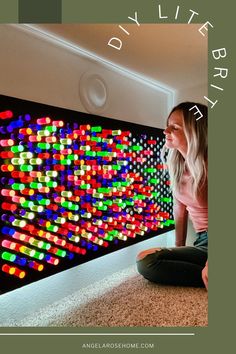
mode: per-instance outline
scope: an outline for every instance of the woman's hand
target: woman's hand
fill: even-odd
[[[207,261],[204,268],[203,267],[202,274],[202,279],[207,290],[208,290],[208,261]]]

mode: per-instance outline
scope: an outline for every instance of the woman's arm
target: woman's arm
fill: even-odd
[[[175,198],[174,203],[174,211],[175,227],[175,231],[176,241],[175,242],[177,247],[184,246],[185,246],[187,234],[188,210],[187,212],[186,206],[179,201]]]
[[[208,290],[208,261],[207,261],[204,268],[203,267],[202,274],[202,279],[207,290]]]

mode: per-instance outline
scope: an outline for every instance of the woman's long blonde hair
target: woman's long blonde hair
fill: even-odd
[[[174,191],[179,189],[181,180],[184,172],[188,169],[192,183],[192,188],[191,193],[196,200],[200,194],[202,189],[207,184],[207,165],[208,143],[207,133],[208,121],[207,106],[199,103],[189,102],[184,102],[173,108],[168,117],[167,124],[171,114],[176,111],[182,112],[183,116],[183,127],[187,142],[188,149],[187,151],[186,160],[177,149],[169,149],[164,146],[162,152],[162,156],[167,164],[171,183],[171,189]],[[202,114],[202,118],[198,119],[199,115],[194,114],[196,111],[195,104]]]

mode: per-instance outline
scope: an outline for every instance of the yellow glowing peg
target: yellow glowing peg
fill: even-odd
[[[11,267],[9,271],[9,274],[13,275],[15,273],[16,269],[15,267]]]

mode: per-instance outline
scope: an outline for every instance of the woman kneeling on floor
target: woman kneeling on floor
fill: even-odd
[[[165,145],[163,151],[163,157],[168,151],[167,160],[174,200],[174,212],[176,243],[176,247],[170,248],[153,248],[140,252],[137,257],[137,268],[140,274],[149,280],[153,282],[172,285],[202,287],[205,286],[208,290],[208,264],[207,260],[208,254],[208,215],[207,192],[208,179],[207,170],[207,106],[192,102],[184,102],[173,108],[167,120],[167,126],[164,131],[165,137]],[[196,232],[196,239],[193,246],[185,246],[186,241],[188,216],[189,216]],[[196,109],[190,109],[196,105],[204,116],[197,120]]]

